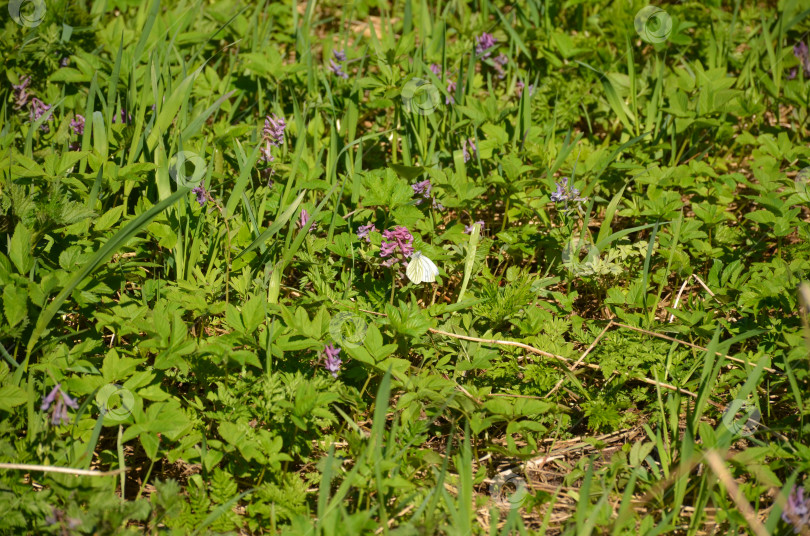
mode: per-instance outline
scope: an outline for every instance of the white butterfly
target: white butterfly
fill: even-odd
[[[435,276],[440,273],[434,262],[422,254],[421,251],[415,251],[411,257],[408,263],[406,274],[411,281],[416,284],[435,281]]]

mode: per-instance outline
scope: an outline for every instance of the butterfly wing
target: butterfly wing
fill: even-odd
[[[421,261],[422,257],[420,252],[416,251],[412,256],[408,263],[408,266],[406,270],[406,274],[410,281],[416,284],[422,283],[422,279],[423,271]]]
[[[418,250],[412,256],[409,261],[406,271],[406,275],[413,283],[418,284],[425,282],[435,282],[435,277],[440,272],[434,262],[421,254]]]
[[[422,267],[423,274],[422,275],[422,282],[435,282],[435,277],[440,273],[436,265],[433,261],[426,257],[422,256],[420,260]]]

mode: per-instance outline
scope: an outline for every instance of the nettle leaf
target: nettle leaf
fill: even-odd
[[[242,321],[242,317],[240,311],[232,304],[228,304],[225,313],[225,320],[228,326],[233,329],[241,333],[246,333],[247,331]]]
[[[430,322],[426,314],[418,305],[414,303],[409,304],[399,301],[399,308],[390,305],[386,305],[386,311],[389,323],[397,332],[408,337],[418,337],[425,334],[430,327]]]
[[[9,285],[4,288],[2,297],[4,312],[9,325],[13,327],[24,320],[27,316],[27,293],[25,289],[16,287],[15,285]]]
[[[5,411],[9,411],[13,408],[27,402],[28,396],[26,392],[19,387],[12,385],[8,385],[0,388],[0,410]]]
[[[243,305],[241,313],[242,324],[245,330],[245,333],[253,333],[257,328],[266,319],[266,299],[259,296],[255,296],[251,298]]]
[[[8,257],[14,264],[20,274],[27,275],[33,266],[34,260],[31,251],[31,243],[33,235],[24,225],[20,223],[15,227],[15,231],[9,241],[8,248]]]
[[[387,169],[383,172],[368,173],[363,176],[363,184],[366,190],[363,196],[363,206],[383,206],[388,210],[407,204],[412,200],[413,194],[413,190],[408,182],[398,177],[392,169]]]
[[[95,221],[94,229],[97,231],[107,230],[114,225],[120,222],[125,206],[120,205],[109,210]]]

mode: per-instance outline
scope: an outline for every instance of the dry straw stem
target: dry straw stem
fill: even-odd
[[[513,346],[521,348],[533,353],[554,359],[566,363],[574,365],[573,360],[538,349],[526,344],[515,341],[490,339],[486,339],[456,334],[432,328],[428,328],[430,332],[462,340],[507,346]],[[687,390],[665,383],[642,377],[632,377],[627,373],[623,373],[632,379],[684,394],[697,399],[697,394]],[[584,362],[583,366],[595,370],[601,370],[601,366]],[[722,409],[723,406],[710,401],[708,402]],[[508,393],[503,396],[511,396]]]
[[[715,295],[711,290],[700,277],[695,274],[692,274],[684,281],[678,293],[674,304],[672,309],[677,309],[681,297],[685,289],[689,282],[692,278],[696,279],[701,286],[710,294],[710,296],[720,303],[717,299]],[[673,313],[670,317],[669,322],[674,322],[675,316]]]
[[[707,462],[718,478],[726,488],[730,497],[746,520],[753,532],[758,536],[769,536],[768,532],[758,519],[756,513],[743,494],[727,468],[721,456],[715,450],[711,449],[705,452],[704,456]]]
[[[707,352],[707,348],[674,338],[669,336],[628,325],[616,322],[612,322],[613,325],[639,332],[652,336],[687,346]],[[727,355],[720,352],[715,352],[715,355],[722,356],[727,360],[745,365],[749,367],[754,367],[757,366],[744,360]],[[763,367],[763,370],[778,375],[784,375],[782,372],[772,368],[767,367]]]
[[[429,327],[429,332],[457,339],[496,345],[519,347],[532,353],[570,364],[569,370],[573,371],[578,365],[594,370],[602,370],[599,365],[588,363],[582,363],[583,359],[592,350],[596,343],[606,332],[609,328],[616,326],[625,328],[659,338],[684,345],[707,352],[707,348],[654,332],[616,322],[610,321],[597,338],[577,361],[541,350],[526,344],[515,341],[495,339],[487,339],[457,334]],[[689,396],[697,400],[698,395],[686,389],[644,377],[636,377],[626,373],[621,373],[631,379]],[[494,397],[501,396],[505,397],[541,399],[539,397],[506,393],[495,393],[487,396]],[[731,361],[753,366],[748,362],[719,352],[715,353]],[[706,402],[721,412],[725,411],[730,407],[710,400]],[[457,383],[460,390],[472,400],[477,403],[482,403]],[[788,440],[785,436],[760,424],[760,428],[767,430],[784,440]],[[387,316],[386,314],[368,310],[359,309],[359,311],[378,316]],[[783,373],[764,366],[763,370],[780,375]],[[810,300],[810,288],[807,295]]]
[[[808,320],[808,314],[810,314],[810,285],[806,282],[802,282],[798,289],[800,304],[800,313],[804,329],[805,338],[808,346],[810,349],[810,323]]]
[[[0,463],[0,469],[21,470],[29,471],[50,472],[66,474],[71,474],[81,476],[111,476],[120,474],[128,470],[124,468],[108,471],[98,471],[73,468],[56,466],[50,466],[26,464]]]

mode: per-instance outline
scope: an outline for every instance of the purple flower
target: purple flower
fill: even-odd
[[[63,57],[60,62],[60,67],[67,67],[69,64],[69,58],[67,57]]]
[[[57,383],[51,392],[42,399],[41,411],[46,411],[51,407],[51,423],[55,426],[64,423],[66,424],[70,422],[70,418],[67,412],[67,406],[78,410],[78,404],[66,393],[61,388],[61,384]]]
[[[518,81],[515,85],[518,95],[522,95],[523,90],[525,86],[523,81]],[[529,86],[529,96],[531,97],[535,91],[535,87],[532,83]]]
[[[440,77],[442,72],[441,65],[440,67],[438,64],[432,63],[429,68],[433,74],[437,76],[438,77]]]
[[[302,229],[306,226],[310,219],[310,215],[306,209],[302,209],[300,215],[298,225],[298,229]]]
[[[425,199],[431,199],[432,203],[432,208],[439,210],[444,210],[444,206],[435,199],[435,195],[431,197],[432,186],[429,179],[412,185],[414,195],[421,195],[424,199],[418,199],[415,204],[420,205],[423,201]]]
[[[69,532],[77,528],[81,525],[81,520],[79,519],[67,517],[66,512],[52,506],[52,513],[45,518],[45,525],[48,526],[59,524],[62,529],[61,534],[69,534]]]
[[[465,226],[464,234],[469,234],[473,231],[474,227],[476,224],[480,225],[480,229],[479,232],[483,231],[485,226],[484,221],[477,221],[469,225]]]
[[[330,70],[336,75],[345,79],[348,79],[348,74],[342,71],[342,65],[334,63],[334,60],[330,59]]]
[[[455,103],[455,100],[453,94],[456,90],[456,82],[451,80],[449,82],[448,80],[447,92],[450,93],[450,96],[446,97],[446,105],[453,104]]]
[[[477,148],[472,138],[468,138],[462,147],[463,153],[464,161],[467,162],[471,159],[472,155],[477,155]],[[467,144],[469,144],[470,152],[468,152],[467,148]]]
[[[801,41],[795,45],[794,44],[793,50],[794,56],[800,61],[805,78],[810,78],[810,51],[807,44]]]
[[[85,123],[85,118],[79,114],[75,114],[75,118],[71,121],[70,126],[73,130],[75,135],[79,136],[83,135],[84,131]],[[70,149],[75,151],[80,149],[80,143],[77,141],[70,143]]]
[[[586,201],[585,199],[579,197],[580,191],[572,186],[569,188],[569,178],[564,176],[562,181],[556,183],[556,191],[551,194],[551,201],[557,203],[564,202],[567,206],[569,201],[580,202]]]
[[[496,46],[497,40],[490,34],[485,32],[476,37],[476,53],[485,57],[489,57],[490,53],[488,50]]]
[[[75,114],[75,118],[71,121],[70,126],[73,130],[76,135],[83,135],[85,126],[85,118],[79,114]]]
[[[792,525],[796,534],[800,533],[804,527],[810,526],[810,497],[805,498],[803,487],[796,487],[795,484],[789,496],[785,510],[781,514],[783,521]]]
[[[503,79],[505,76],[505,72],[503,68],[508,62],[508,57],[503,52],[493,59],[495,69],[498,73],[498,78]]]
[[[284,140],[284,132],[286,128],[286,123],[284,119],[279,117],[274,113],[272,117],[267,115],[263,131],[263,139],[265,146],[261,148],[262,161],[269,163],[275,161],[271,151],[273,146],[280,146]]]
[[[274,162],[274,157],[271,152],[272,144],[268,140],[263,148],[262,147],[260,151],[262,156],[261,157],[262,161],[269,163]]]
[[[324,368],[331,373],[334,378],[337,378],[337,374],[343,361],[338,356],[341,349],[330,344],[327,344],[324,348],[324,353],[326,357],[324,364]]]
[[[409,257],[413,254],[413,237],[406,227],[402,226],[397,226],[393,231],[389,230],[383,231],[382,235],[383,239],[381,245],[380,257],[384,259],[383,266],[389,267]],[[401,257],[396,257],[398,252]]]
[[[287,126],[284,118],[280,118],[275,114],[272,116],[267,116],[265,120],[265,125],[263,129],[263,136],[264,138],[270,146],[280,146],[284,140],[284,132]]]
[[[333,50],[333,54],[335,59],[340,62],[345,62],[347,59],[347,57],[344,50]]]
[[[368,224],[359,227],[357,234],[358,238],[361,239],[365,238],[368,243],[370,243],[370,238],[369,234],[373,231],[377,231],[377,230],[373,222],[369,222]]]
[[[192,193],[196,195],[197,197],[196,201],[202,206],[205,204],[209,196],[207,191],[202,184],[192,189]]]
[[[412,185],[413,193],[415,195],[422,195],[425,199],[429,198],[432,187],[430,180],[429,179],[417,183]],[[421,204],[422,200],[418,200],[416,204]]]
[[[30,119],[32,123],[40,118],[46,112],[52,107],[35,97],[31,99],[30,108]],[[47,123],[53,119],[52,115],[48,117],[46,122],[41,125],[40,129],[46,132],[50,131]]]
[[[26,90],[31,80],[30,75],[22,78],[19,85],[12,85],[15,101],[14,109],[20,109],[27,104],[28,100],[31,96]]]
[[[114,124],[117,122],[124,124],[130,123],[132,120],[131,114],[128,114],[125,109],[121,108],[120,111],[120,116],[113,114],[112,119],[112,123]]]

